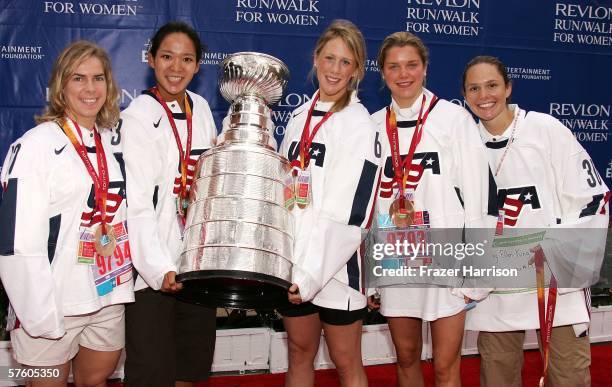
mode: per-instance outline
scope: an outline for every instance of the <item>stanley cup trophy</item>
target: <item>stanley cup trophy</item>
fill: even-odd
[[[222,96],[231,103],[230,111],[216,146],[203,154],[197,163],[195,180],[191,188],[178,280],[184,284],[179,296],[184,300],[204,305],[248,309],[274,308],[287,303],[287,290],[291,284],[293,237],[293,221],[291,213],[285,207],[290,171],[289,161],[277,153],[268,105],[274,104],[281,98],[289,73],[283,62],[271,56],[258,53],[243,52],[230,55],[221,64],[222,70],[220,89]]]

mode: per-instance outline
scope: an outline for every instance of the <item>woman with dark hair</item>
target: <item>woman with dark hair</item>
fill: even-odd
[[[548,230],[567,228],[574,238],[590,238],[584,242],[561,249],[568,253],[572,275],[577,275],[580,261],[601,262],[604,245],[600,246],[592,236],[601,230],[605,233],[608,223],[608,204],[610,193],[597,172],[589,155],[573,136],[571,131],[550,115],[521,109],[518,105],[507,103],[513,90],[505,66],[497,57],[477,56],[468,63],[463,74],[463,93],[470,109],[479,119],[478,127],[498,189],[498,234],[529,229]],[[559,278],[559,289],[551,284],[547,300],[549,311],[551,304],[556,312],[546,313],[545,320],[550,319],[550,330],[539,320],[538,305],[539,296],[534,288],[496,289],[472,311],[468,315],[465,328],[479,331],[478,348],[481,355],[481,386],[522,386],[521,373],[525,330],[543,328],[541,344],[545,359],[544,374],[546,386],[590,386],[590,347],[588,335],[589,314],[586,290],[564,288],[563,271],[556,245],[547,238],[533,249],[535,257],[547,257],[547,265],[553,274]],[[579,249],[574,256],[572,247]],[[524,267],[534,271],[531,266]]]
[[[207,100],[186,89],[198,70],[202,54],[202,45],[196,31],[185,23],[170,22],[160,28],[152,38],[148,61],[155,74],[156,85],[134,99],[122,113],[122,122],[117,129],[122,141],[127,179],[127,191],[129,199],[128,215],[130,230],[133,236],[132,254],[134,265],[138,273],[135,286],[137,301],[126,309],[126,382],[128,386],[158,386],[187,385],[208,378],[214,351],[216,314],[214,309],[182,302],[173,295],[183,287],[175,279],[181,253],[187,200],[199,155],[212,146],[216,136],[215,125]]]
[[[286,386],[306,386],[314,384],[314,362],[323,329],[330,356],[336,367],[342,386],[367,386],[367,381],[361,360],[361,342],[362,320],[366,312],[366,299],[362,292],[361,261],[357,251],[361,241],[361,230],[368,225],[378,173],[378,158],[375,151],[376,129],[367,111],[357,98],[357,87],[365,72],[365,43],[361,33],[351,22],[336,19],[322,34],[315,45],[313,69],[318,82],[318,89],[310,101],[299,107],[292,114],[280,151],[294,166],[297,184],[293,213],[296,219],[293,282],[288,297],[296,306],[282,310],[284,324],[288,334],[289,365]]]
[[[382,77],[391,94],[391,104],[372,115],[379,127],[382,147],[382,172],[377,201],[376,227],[383,230],[399,227],[409,235],[427,235],[428,230],[439,229],[461,230],[465,227],[483,227],[487,212],[488,168],[485,154],[481,149],[476,127],[469,113],[461,107],[439,98],[424,86],[429,60],[429,52],[420,38],[408,32],[396,32],[386,37],[379,50],[378,63]],[[477,289],[453,289],[432,284],[423,279],[422,283],[404,284],[400,287],[384,287],[380,289],[380,311],[387,318],[397,356],[398,381],[400,386],[424,386],[420,363],[422,348],[422,321],[429,321],[432,334],[436,386],[460,386],[460,357],[464,326],[466,304],[485,295]],[[427,258],[415,261],[428,266]],[[370,307],[377,308],[377,304],[370,298]]]
[[[37,118],[38,125],[27,132],[10,147],[2,172],[3,197],[0,209],[0,275],[11,304],[8,321],[14,357],[20,364],[34,368],[28,372],[35,377],[27,382],[29,386],[66,386],[71,367],[76,385],[103,386],[116,367],[125,341],[123,304],[134,300],[131,262],[126,223],[125,183],[120,164],[115,158],[110,129],[119,119],[118,90],[112,75],[110,60],[104,49],[88,41],[79,41],[67,46],[55,61],[49,83],[49,103],[43,115]]]

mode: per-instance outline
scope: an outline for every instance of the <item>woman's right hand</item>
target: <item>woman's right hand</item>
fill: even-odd
[[[160,289],[162,292],[171,293],[176,293],[182,289],[182,283],[176,281],[176,272],[172,271],[165,273],[165,275]]]

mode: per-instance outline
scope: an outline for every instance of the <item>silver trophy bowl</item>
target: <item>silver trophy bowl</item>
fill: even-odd
[[[190,190],[190,203],[188,209],[178,279],[184,285],[179,297],[187,301],[210,306],[249,309],[270,309],[285,306],[287,302],[287,290],[291,284],[293,241],[293,217],[285,207],[290,170],[289,162],[277,153],[269,105],[276,103],[282,95],[289,73],[287,68],[280,60],[265,54],[243,52],[228,56],[221,64],[222,72],[220,82],[221,93],[231,104],[223,129],[217,140],[217,145],[201,156],[196,167],[196,175]]]

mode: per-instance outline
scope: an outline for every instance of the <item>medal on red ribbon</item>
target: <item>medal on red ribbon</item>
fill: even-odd
[[[185,226],[186,215],[189,204],[189,194],[187,186],[189,156],[191,152],[192,134],[192,112],[188,100],[187,93],[185,93],[184,100],[185,110],[187,125],[187,136],[185,149],[183,149],[179,133],[171,111],[161,95],[157,87],[152,87],[150,91],[164,109],[172,129],[179,153],[179,168],[181,173],[181,177],[178,194],[176,200],[176,207],[179,220]]]
[[[505,219],[505,210],[501,209],[498,210],[498,215],[495,234],[496,236],[500,236],[503,235],[503,231]]]
[[[405,228],[411,226],[414,222],[414,217],[415,213],[414,206],[414,202],[402,196],[399,197],[399,198],[393,201],[389,209],[389,213],[392,221],[394,225],[401,228]]]
[[[399,137],[395,112],[391,107],[387,107],[386,124],[386,129],[391,149],[392,163],[394,174],[394,179],[399,188],[399,197],[393,201],[389,208],[389,215],[394,225],[401,228],[405,228],[411,226],[414,222],[415,209],[413,196],[407,197],[406,191],[407,181],[410,172],[415,151],[417,146],[421,139],[425,122],[430,112],[437,101],[437,97],[434,95],[425,114],[422,113],[426,102],[426,95],[423,94],[422,101],[417,121],[410,145],[408,154],[402,164],[399,145]]]
[[[548,296],[548,303],[546,306],[545,294],[545,279],[544,266],[545,256],[543,251],[540,246],[535,252],[534,257],[536,272],[538,306],[540,330],[540,337],[542,345],[542,349],[543,371],[539,381],[539,386],[544,387],[548,372],[550,349],[550,342],[552,334],[553,325],[556,306],[557,290],[557,281],[553,274],[550,281]]]
[[[69,139],[77,153],[83,162],[94,184],[95,200],[96,209],[101,212],[101,225],[95,230],[94,237],[94,244],[96,252],[100,255],[105,256],[113,255],[117,242],[112,229],[107,223],[106,218],[106,206],[109,184],[108,167],[99,131],[97,129],[95,123],[93,129],[96,155],[98,167],[98,173],[95,169],[88,156],[86,147],[83,144],[82,134],[79,126],[71,117],[63,120],[58,124],[62,130]],[[74,133],[68,124],[68,119],[77,131],[81,139],[80,143]]]
[[[310,106],[299,144],[299,159],[292,161],[291,165],[294,169],[295,175],[295,202],[299,208],[306,208],[310,203],[312,183],[311,182],[311,173],[307,170],[310,160],[310,152],[313,140],[316,134],[324,123],[334,112],[328,111],[322,118],[320,122],[316,124],[310,133],[310,124],[315,105],[319,98],[319,91],[313,98],[311,106]]]

